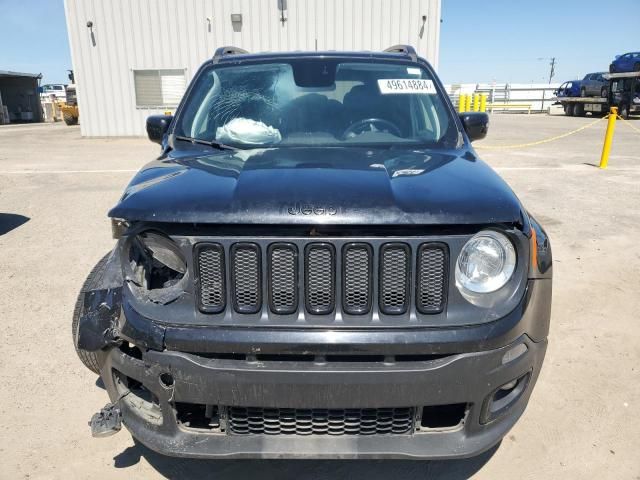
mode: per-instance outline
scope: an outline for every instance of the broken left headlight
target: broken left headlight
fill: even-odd
[[[176,299],[183,293],[188,272],[188,268],[186,260],[178,245],[168,237],[158,232],[147,231],[130,236],[126,241],[123,250],[123,268],[125,278],[133,288],[131,289],[139,296],[143,296],[152,302],[166,304]]]

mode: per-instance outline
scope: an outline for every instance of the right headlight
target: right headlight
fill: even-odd
[[[516,264],[516,254],[513,244],[504,234],[491,230],[486,230],[480,232],[471,238],[463,247],[456,262],[455,273],[456,286],[462,293],[483,294],[497,291],[507,283],[513,274]]]

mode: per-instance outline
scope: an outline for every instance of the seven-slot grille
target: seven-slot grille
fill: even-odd
[[[414,426],[414,408],[327,409],[260,408],[256,407],[230,407],[228,411],[228,426],[230,433],[241,435],[255,434],[276,435],[369,435],[402,434],[412,433]]]
[[[384,243],[375,248],[371,244],[362,242],[346,243],[338,252],[332,243],[311,242],[299,249],[295,243],[275,242],[265,248],[266,262],[262,258],[262,247],[255,243],[241,242],[232,244],[227,251],[220,243],[201,243],[196,246],[196,274],[199,306],[204,313],[221,313],[226,309],[228,295],[230,307],[241,314],[256,314],[262,310],[264,291],[270,311],[281,316],[295,314],[302,308],[312,315],[331,315],[339,304],[346,315],[363,315],[371,313],[375,304],[384,315],[402,315],[408,312],[413,300],[418,312],[425,314],[441,313],[446,305],[448,281],[448,249],[446,244],[430,242],[419,245],[413,257],[409,244],[394,242]]]

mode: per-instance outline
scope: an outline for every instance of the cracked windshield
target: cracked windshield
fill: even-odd
[[[280,146],[362,146],[453,147],[457,139],[457,129],[428,71],[413,65],[390,63],[343,63],[333,60],[317,59],[294,61],[287,63],[264,63],[240,66],[212,67],[200,74],[183,112],[175,134],[229,145],[239,148],[260,148]]]

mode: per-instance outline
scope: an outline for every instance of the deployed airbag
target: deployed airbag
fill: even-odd
[[[238,144],[236,143],[255,145],[276,144],[281,141],[281,135],[278,129],[269,126],[261,122],[250,119],[240,117],[232,120],[223,126],[218,128],[216,132],[216,141],[221,143]]]

